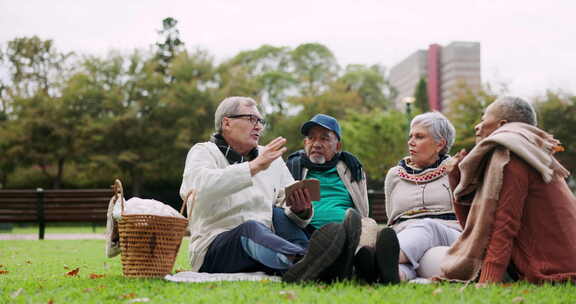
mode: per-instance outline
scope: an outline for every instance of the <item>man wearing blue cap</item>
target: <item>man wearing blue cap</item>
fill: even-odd
[[[333,223],[321,228],[308,240],[302,228],[306,226],[312,213],[311,200],[307,190],[299,189],[286,196],[283,189],[295,183],[281,157],[285,150],[286,139],[278,137],[265,146],[258,145],[266,122],[257,107],[257,102],[252,98],[235,96],[224,99],[217,108],[215,114],[215,133],[210,141],[195,144],[189,151],[186,159],[180,191],[181,197],[191,211],[189,225],[191,233],[189,251],[190,263],[193,271],[212,273],[227,273],[261,271],[276,274],[283,274],[283,280],[287,282],[315,281],[324,273],[338,272],[334,264],[344,250],[346,234],[344,225]],[[283,220],[283,231],[275,230],[277,220]],[[298,242],[294,235],[303,235],[305,242]],[[274,208],[273,204],[284,204],[287,208]]]
[[[319,201],[313,201],[313,215],[309,225],[304,228],[309,234],[329,223],[339,223],[343,222],[347,233],[347,249],[339,259],[344,269],[339,272],[335,279],[342,279],[349,278],[352,274],[352,266],[351,261],[359,242],[361,229],[351,228],[360,226],[361,217],[368,218],[368,201],[366,181],[366,176],[361,164],[357,158],[350,153],[341,151],[341,138],[342,132],[338,121],[329,115],[317,114],[309,121],[302,125],[301,132],[305,137],[304,142],[304,149],[291,154],[288,158],[287,165],[295,180],[314,178],[320,180],[320,191],[321,197]]]

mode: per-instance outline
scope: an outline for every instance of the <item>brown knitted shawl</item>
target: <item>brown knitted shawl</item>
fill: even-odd
[[[467,281],[476,280],[479,275],[492,230],[492,225],[499,198],[503,177],[503,169],[510,159],[510,152],[514,153],[529,164],[541,174],[544,181],[548,183],[556,176],[563,178],[567,177],[570,173],[552,156],[559,143],[553,136],[533,126],[522,123],[507,123],[475,146],[459,165],[461,173],[461,179],[454,192],[455,199],[462,203],[460,199],[465,195],[475,192],[474,198],[471,202],[471,207],[463,233],[455,243],[451,246],[442,262],[441,267],[444,275],[441,279],[460,281]]]

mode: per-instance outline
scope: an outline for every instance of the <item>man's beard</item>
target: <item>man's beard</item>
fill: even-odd
[[[326,161],[325,157],[320,155],[316,155],[314,156],[310,156],[309,158],[312,163],[317,164],[324,164]]]

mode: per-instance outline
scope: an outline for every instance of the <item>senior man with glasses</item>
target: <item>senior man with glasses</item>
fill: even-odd
[[[301,229],[309,224],[313,214],[311,204],[310,195],[307,190],[298,190],[285,198],[284,188],[295,182],[280,156],[286,151],[286,139],[278,137],[265,146],[258,146],[265,124],[253,98],[245,97],[228,97],[221,102],[215,113],[215,133],[209,142],[197,143],[188,151],[180,194],[191,210],[190,221],[191,234],[189,252],[192,271],[215,273],[226,273],[260,271],[275,274],[284,274],[286,281],[316,280],[323,272],[329,271],[344,248],[347,236],[341,223],[326,226],[313,235],[309,242],[306,238],[294,239],[293,235],[304,235]],[[282,217],[283,233],[274,232],[272,228],[277,217]],[[283,206],[283,214],[273,214],[273,205]],[[195,200],[190,199],[192,193],[196,193]]]

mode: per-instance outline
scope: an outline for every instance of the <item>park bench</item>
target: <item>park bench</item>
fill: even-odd
[[[385,192],[368,192],[369,205],[370,209],[369,212],[369,216],[374,219],[377,223],[381,224],[385,224],[387,222],[387,218],[385,204]]]
[[[45,229],[46,223],[63,222],[89,222],[94,224],[106,222],[108,204],[113,193],[111,189],[52,190],[44,190],[40,188],[36,190],[0,190],[0,223],[38,223],[39,227],[39,239],[44,239]]]

